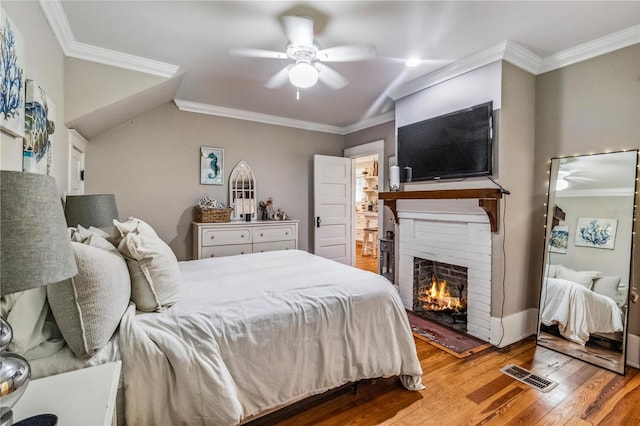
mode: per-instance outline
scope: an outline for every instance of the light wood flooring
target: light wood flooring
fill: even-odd
[[[423,383],[427,388],[419,392],[406,391],[399,383],[398,378],[381,379],[360,384],[355,395],[352,388],[345,389],[324,402],[315,402],[310,406],[297,408],[293,416],[281,421],[272,420],[267,424],[288,425],[436,425],[440,426],[461,425],[640,425],[640,376],[638,369],[628,368],[625,377],[542,347],[536,347],[534,339],[529,338],[502,349],[492,348],[463,359],[459,359],[421,340],[416,340],[417,351],[424,372]],[[532,370],[536,374],[558,382],[558,386],[546,393],[530,387],[500,372],[500,368],[510,363]]]
[[[373,272],[378,273],[378,258],[370,255],[362,255],[362,246],[358,244],[356,247],[356,266],[357,268]]]

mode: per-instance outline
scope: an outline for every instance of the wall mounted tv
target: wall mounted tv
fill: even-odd
[[[492,130],[493,116],[492,101],[398,128],[397,137],[397,163],[400,169],[400,182],[410,182],[432,180],[461,178],[477,176],[487,176],[492,174],[493,153],[492,148]]]

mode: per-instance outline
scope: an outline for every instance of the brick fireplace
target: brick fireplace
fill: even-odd
[[[486,212],[478,206],[478,200],[456,199],[454,200],[404,200],[398,202],[397,213],[399,220],[398,251],[398,272],[399,292],[406,308],[413,311],[419,310],[419,295],[430,264],[438,264],[441,276],[451,266],[455,267],[455,275],[466,275],[464,287],[466,302],[466,323],[461,331],[487,342],[490,340],[491,302],[492,235],[490,222]],[[414,275],[420,275],[420,264],[424,260],[422,277]],[[461,287],[460,283],[454,283],[454,287]]]

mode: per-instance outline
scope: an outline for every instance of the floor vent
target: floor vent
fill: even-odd
[[[558,383],[534,374],[527,370],[513,364],[509,364],[500,369],[501,372],[510,376],[517,380],[543,392],[547,392],[554,388]]]

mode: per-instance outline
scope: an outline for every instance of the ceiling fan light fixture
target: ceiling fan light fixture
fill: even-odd
[[[299,88],[306,88],[311,87],[316,84],[318,80],[319,74],[318,70],[308,62],[297,62],[289,71],[289,78],[291,83],[295,86]]]
[[[408,67],[415,67],[419,65],[420,65],[421,61],[420,59],[416,57],[411,57],[413,58],[409,58],[405,63],[405,66]]]

